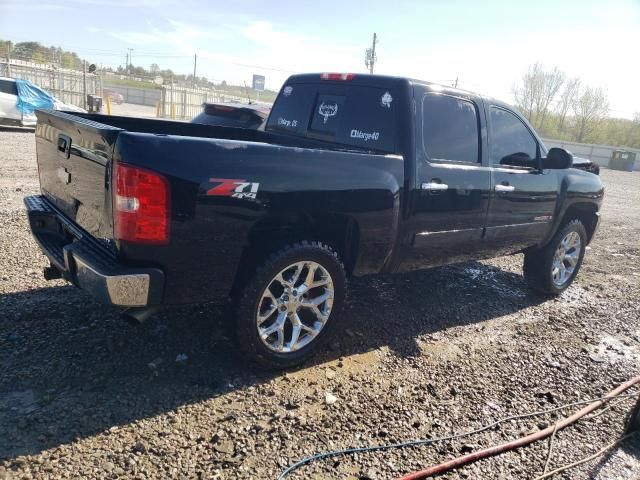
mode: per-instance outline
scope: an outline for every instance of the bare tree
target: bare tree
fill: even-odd
[[[542,86],[536,104],[535,103],[537,128],[542,129],[548,112],[552,103],[555,99],[563,85],[565,80],[565,74],[556,67],[554,67],[553,70],[544,72]]]
[[[563,133],[565,126],[565,122],[570,109],[572,109],[581,86],[581,82],[579,78],[575,77],[567,81],[560,97],[557,110],[559,115],[558,132]]]
[[[582,142],[591,133],[598,124],[609,113],[609,105],[606,93],[602,88],[598,88],[586,87],[580,94],[574,103],[572,108],[575,116],[576,126],[576,142]]]
[[[529,68],[522,78],[521,84],[514,87],[514,95],[517,107],[529,121],[533,122],[535,99],[539,96],[541,72],[542,66],[538,63],[537,63],[529,67]]]
[[[542,128],[551,105],[565,82],[565,74],[556,67],[548,71],[539,63],[534,63],[523,76],[521,85],[517,86],[514,90],[514,94],[517,106],[536,128]]]
[[[640,112],[636,112],[633,116],[633,120],[628,123],[625,133],[624,140],[624,146],[630,146],[640,142]]]

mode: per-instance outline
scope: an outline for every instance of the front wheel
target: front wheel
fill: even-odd
[[[346,282],[344,269],[336,253],[329,247],[318,242],[303,242],[286,246],[263,263],[248,281],[236,303],[236,320],[237,340],[241,348],[251,361],[262,367],[273,368],[284,368],[302,363],[324,344],[336,323],[336,318],[344,302],[346,290]]]
[[[548,245],[542,248],[529,251],[525,253],[524,266],[524,274],[527,281],[532,288],[546,294],[558,295],[571,285],[581,266],[585,252],[587,241],[586,231],[582,223],[577,219],[569,222],[560,228]]]

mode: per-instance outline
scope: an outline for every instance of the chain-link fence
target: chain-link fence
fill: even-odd
[[[81,71],[59,68],[49,65],[43,65],[13,59],[9,62],[5,59],[0,59],[0,76],[23,79],[29,81],[45,90],[63,102],[85,108],[86,94],[102,94],[102,81],[98,75],[86,73],[86,75]]]

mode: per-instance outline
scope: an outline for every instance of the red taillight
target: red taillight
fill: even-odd
[[[115,186],[113,203],[115,238],[122,241],[141,244],[165,244],[169,242],[170,214],[169,186],[167,180],[162,176],[147,170],[124,164],[117,164],[114,174],[115,178]]]
[[[349,81],[354,79],[355,78],[355,74],[351,73],[322,73],[320,78],[323,80],[345,81]]]

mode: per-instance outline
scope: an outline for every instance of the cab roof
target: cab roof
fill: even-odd
[[[496,105],[500,105],[511,109],[514,107],[500,100],[473,91],[462,89],[423,80],[403,77],[362,73],[348,74],[353,75],[353,79],[337,80],[327,80],[320,78],[324,73],[314,73],[298,74],[290,76],[285,85],[289,83],[317,83],[320,81],[335,84],[342,84],[347,83],[353,85],[389,88],[400,86],[419,85],[449,94],[480,98]]]

